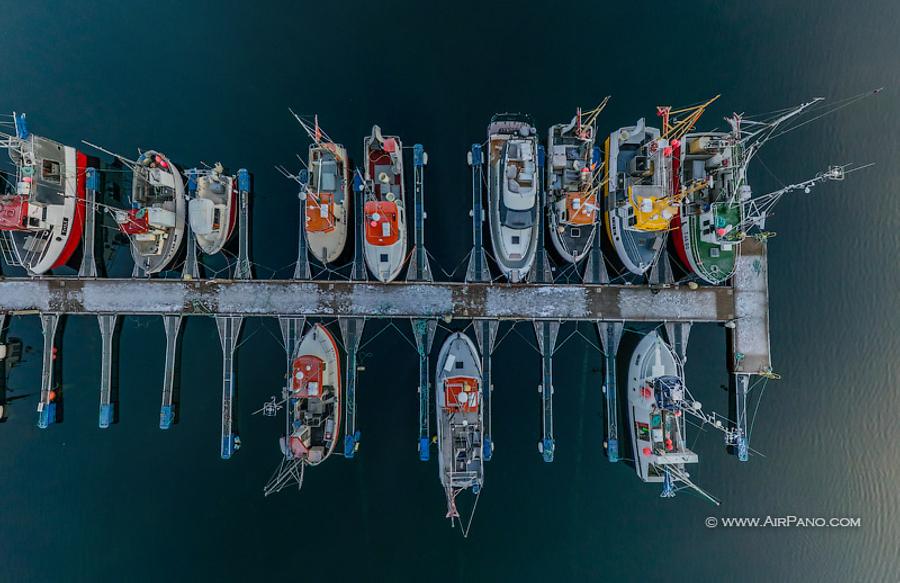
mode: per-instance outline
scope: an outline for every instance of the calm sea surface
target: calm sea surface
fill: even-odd
[[[696,480],[724,501],[719,509],[688,493],[665,501],[625,463],[609,464],[603,455],[602,358],[577,335],[565,343],[555,363],[556,462],[545,465],[539,455],[539,364],[530,327],[521,324],[497,349],[493,418],[496,449],[469,539],[447,526],[436,464],[417,461],[416,352],[391,328],[363,347],[358,402],[362,447],[356,460],[335,459],[308,473],[302,493],[263,498],[261,489],[277,462],[280,422],[251,415],[283,383],[284,355],[275,321],[247,321],[238,354],[240,452],[228,462],[218,459],[221,354],[212,320],[192,319],[185,326],[180,372],[181,419],[170,432],[157,429],[165,342],[160,319],[126,318],[119,328],[119,423],[102,432],[97,425],[100,337],[94,318],[68,318],[60,335],[65,422],[42,432],[35,427],[41,339],[36,317],[14,318],[9,333],[33,348],[11,374],[9,422],[0,427],[0,580],[13,582],[221,580],[550,581],[639,580],[900,581],[900,437],[898,385],[900,179],[898,175],[900,14],[897,2],[616,3],[384,2],[187,3],[159,2],[9,2],[3,11],[5,56],[0,72],[0,110],[27,111],[33,131],[74,145],[85,138],[126,154],[157,147],[185,165],[216,161],[253,170],[256,178],[252,251],[258,277],[287,276],[295,259],[297,189],[274,171],[274,164],[294,165],[306,142],[286,109],[318,114],[324,127],[359,159],[363,138],[373,123],[427,149],[427,243],[436,267],[451,271],[470,249],[470,175],[464,158],[469,144],[481,141],[492,112],[530,111],[542,130],[612,93],[599,124],[605,132],[654,115],[657,103],[688,104],[722,93],[700,126],[722,128],[724,114],[772,111],[820,95],[837,100],[885,85],[883,94],[796,131],[768,146],[750,172],[757,193],[810,176],[830,164],[876,162],[875,168],[784,201],[769,227],[779,233],[769,246],[773,365],[784,379],[766,387],[753,427],[752,446],[763,453],[744,465],[724,452],[718,434],[701,434]],[[695,325],[689,345],[688,380],[707,408],[728,411],[724,328]],[[860,528],[707,529],[705,517],[776,516],[861,517]],[[619,359],[621,369],[638,336],[627,333]],[[383,327],[370,322],[367,340]],[[578,329],[596,343],[592,329]]]

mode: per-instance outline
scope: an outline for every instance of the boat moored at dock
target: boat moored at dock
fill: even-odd
[[[305,130],[312,141],[308,149],[307,167],[309,172],[309,180],[305,190],[306,222],[304,226],[310,253],[324,265],[335,262],[345,249],[348,233],[348,222],[351,216],[350,211],[350,165],[347,152],[343,145],[333,142],[320,127],[316,116],[312,125],[295,114],[293,115]]]
[[[700,184],[701,188],[695,189],[682,200],[679,214],[672,221],[674,246],[681,263],[704,281],[714,285],[724,282],[734,274],[739,241],[739,227],[743,219],[743,203],[749,196],[749,187],[737,188],[736,172],[740,165],[739,148],[729,132],[697,132],[684,136],[684,147],[680,153],[681,182]]]
[[[548,223],[550,235],[555,249],[564,260],[576,264],[587,255],[596,232],[596,227],[600,214],[601,203],[598,192],[602,173],[602,163],[595,157],[596,119],[608,101],[608,96],[593,110],[583,113],[580,108],[568,124],[558,124],[551,127],[548,133],[546,182]]]
[[[83,234],[85,219],[85,183],[89,157],[74,148],[29,132],[24,114],[14,115],[15,135],[0,134],[0,145],[6,149],[15,168],[14,190],[0,195],[0,246],[8,263],[25,268],[29,275],[38,276],[65,265],[79,246]]]
[[[169,267],[180,249],[184,236],[186,217],[186,204],[185,187],[181,173],[165,154],[154,150],[146,150],[133,162],[128,162],[132,170],[131,210],[115,210],[115,218],[122,232],[128,236],[135,265],[146,275],[158,273]]]
[[[293,357],[287,397],[286,401],[289,421],[289,432],[280,442],[282,453],[288,458],[311,466],[318,465],[331,455],[339,438],[342,398],[340,359],[335,339],[323,324],[315,324],[302,338]]]
[[[218,162],[213,168],[206,170],[193,169],[188,171],[188,189],[191,195],[188,205],[188,214],[190,227],[201,250],[209,256],[220,252],[233,233],[236,223],[238,189],[236,177],[225,173],[223,166]]]
[[[536,131],[529,117],[521,114],[498,114],[493,117],[488,128],[488,187],[489,221],[494,259],[506,278],[513,283],[524,281],[534,261],[538,242],[539,181],[537,165],[537,144]]]
[[[383,136],[379,125],[374,125],[370,135],[364,139],[365,162],[364,166],[365,186],[364,190],[365,250],[365,261],[370,271],[380,282],[391,282],[398,276],[406,261],[408,242],[406,224],[405,187],[402,144],[398,136]]]
[[[643,117],[633,126],[621,128],[611,134],[606,143],[606,158],[609,180],[605,182],[606,204],[605,218],[609,237],[622,264],[633,274],[645,275],[665,250],[671,223],[678,216],[681,201],[690,193],[703,186],[702,180],[682,186],[680,167],[683,135],[692,129],[707,107],[717,99],[718,95],[703,103],[675,110],[667,106],[658,107],[657,112],[662,122],[662,129],[647,127]]]
[[[606,205],[605,220],[608,234],[620,261],[629,272],[640,276],[647,272],[665,248],[664,228],[675,214],[675,209],[667,206],[657,209],[664,202],[672,188],[671,159],[671,149],[667,140],[661,138],[659,129],[646,126],[645,119],[641,118],[635,125],[621,128],[609,136],[606,143],[606,165],[610,179],[604,183]]]
[[[460,517],[456,502],[457,495],[466,490],[470,490],[477,496],[480,492],[484,482],[483,447],[484,416],[482,407],[483,381],[480,357],[473,341],[464,333],[454,333],[447,338],[442,347],[437,361],[436,384],[436,415],[439,476],[447,498],[447,517],[454,521]],[[464,534],[468,531],[468,525],[461,524]]]
[[[692,400],[686,390],[682,365],[678,358],[657,332],[652,330],[639,342],[631,358],[628,373],[628,414],[636,472],[641,481],[664,483],[662,497],[673,497],[679,484],[696,490],[714,503],[719,503],[692,483],[685,465],[698,463],[699,456],[688,448],[685,439],[686,420],[684,411],[699,411],[699,403]]]

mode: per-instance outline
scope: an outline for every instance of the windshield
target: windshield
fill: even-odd
[[[502,225],[513,229],[521,229],[528,228],[534,225],[534,209],[516,210],[512,210],[501,204],[500,212]]]

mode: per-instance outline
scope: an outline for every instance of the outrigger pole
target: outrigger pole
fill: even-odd
[[[694,128],[696,123],[702,115],[707,107],[718,99],[721,95],[716,95],[707,101],[699,105],[674,110],[669,106],[657,106],[657,115],[662,118],[662,133],[661,137],[664,139],[673,140],[679,139]],[[682,114],[687,114],[684,118],[673,120],[673,116],[677,116]]]

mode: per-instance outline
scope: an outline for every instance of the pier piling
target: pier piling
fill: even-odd
[[[44,429],[57,422],[57,405],[56,401],[59,397],[54,385],[56,351],[55,340],[59,319],[58,314],[40,314],[43,336],[42,375],[40,399],[37,410],[39,414],[38,427]]]
[[[90,167],[85,169],[85,219],[82,246],[82,258],[78,276],[85,277],[97,277],[97,269],[95,257],[96,216],[97,194],[99,190],[99,174],[95,168]]]
[[[249,258],[249,230],[250,226],[249,215],[251,180],[248,170],[244,169],[240,169],[237,176],[238,184],[238,256],[236,265],[234,278],[240,280],[250,279],[252,276],[251,266]]]
[[[115,405],[112,399],[112,374],[113,352],[113,341],[117,319],[115,314],[105,314],[97,316],[101,335],[102,348],[101,363],[99,416],[98,427],[103,428],[108,428],[115,418]]]
[[[177,342],[183,317],[179,315],[163,315],[163,321],[166,338],[164,373],[159,427],[164,430],[169,429],[175,420],[174,388],[175,365]]]
[[[234,373],[234,354],[242,326],[243,318],[239,316],[216,316],[216,323],[221,343],[223,358],[221,431],[221,459],[229,459],[239,447],[240,443],[234,429],[234,401],[236,393],[236,385]]]
[[[344,455],[348,458],[353,458],[359,447],[360,434],[356,425],[356,391],[358,376],[358,368],[357,361],[359,348],[364,329],[365,318],[343,318],[338,321],[346,352],[347,360],[345,375],[346,381],[346,389],[344,397],[345,414],[344,427],[345,431],[344,446]]]

